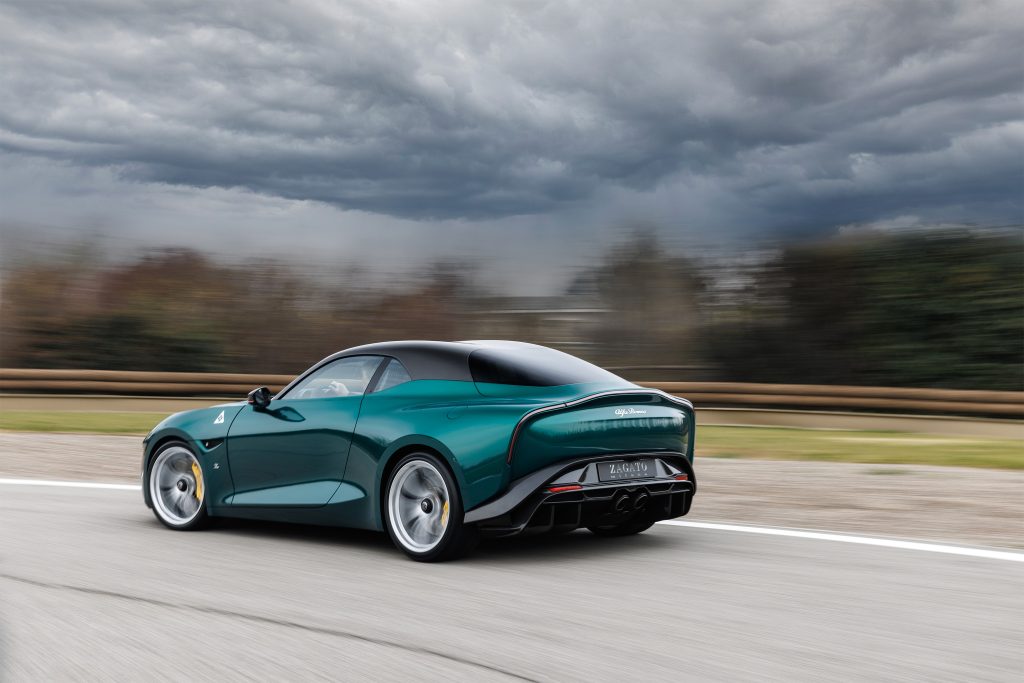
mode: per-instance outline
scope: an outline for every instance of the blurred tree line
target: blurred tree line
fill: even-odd
[[[383,286],[354,269],[325,278],[304,275],[292,264],[272,260],[226,263],[190,250],[165,248],[126,262],[108,263],[88,246],[21,261],[6,268],[0,291],[0,366],[12,367],[130,369],[136,370],[295,373],[335,350],[367,342],[401,338],[452,339],[507,337],[557,346],[638,379],[675,379],[1022,390],[1024,386],[1024,242],[1020,234],[960,230],[939,232],[869,233],[783,247],[756,261],[711,260],[667,250],[652,233],[639,233],[615,247],[573,280],[561,296],[538,298],[517,310],[489,289],[471,263],[440,263]]]
[[[789,247],[759,270],[754,284],[738,297],[730,315],[708,327],[705,338],[707,358],[729,370],[729,375],[756,382],[810,381],[814,383],[1024,390],[1024,241],[1018,236],[962,232],[918,233],[871,235]]]

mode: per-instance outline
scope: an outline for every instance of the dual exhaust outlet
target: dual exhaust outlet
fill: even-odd
[[[631,511],[639,511],[645,508],[651,496],[645,491],[642,490],[631,496],[628,492],[624,491],[617,494],[611,503],[614,511],[620,513],[625,513]]]

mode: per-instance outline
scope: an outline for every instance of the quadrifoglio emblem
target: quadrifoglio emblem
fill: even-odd
[[[631,408],[620,408],[615,410],[615,414],[618,416],[637,415],[644,415],[648,412],[643,409],[638,409],[630,407]]]

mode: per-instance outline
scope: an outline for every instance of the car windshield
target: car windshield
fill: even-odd
[[[297,399],[325,398],[363,394],[382,358],[378,356],[357,356],[342,358],[327,364],[311,374],[289,391],[286,398]]]
[[[610,382],[625,385],[630,384],[616,375],[581,359],[550,348],[526,346],[513,348],[488,348],[475,351],[469,357],[470,370],[475,382],[527,386],[554,386],[594,382]]]

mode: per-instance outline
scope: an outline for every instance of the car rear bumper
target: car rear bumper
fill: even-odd
[[[606,454],[555,464],[515,481],[503,495],[466,513],[465,522],[476,525],[484,536],[496,536],[569,531],[580,527],[614,525],[642,516],[654,521],[682,516],[688,512],[696,489],[693,469],[686,457],[679,453],[645,453]],[[657,462],[657,476],[626,481],[602,482],[598,480],[596,463],[610,461],[631,461],[653,457]]]

